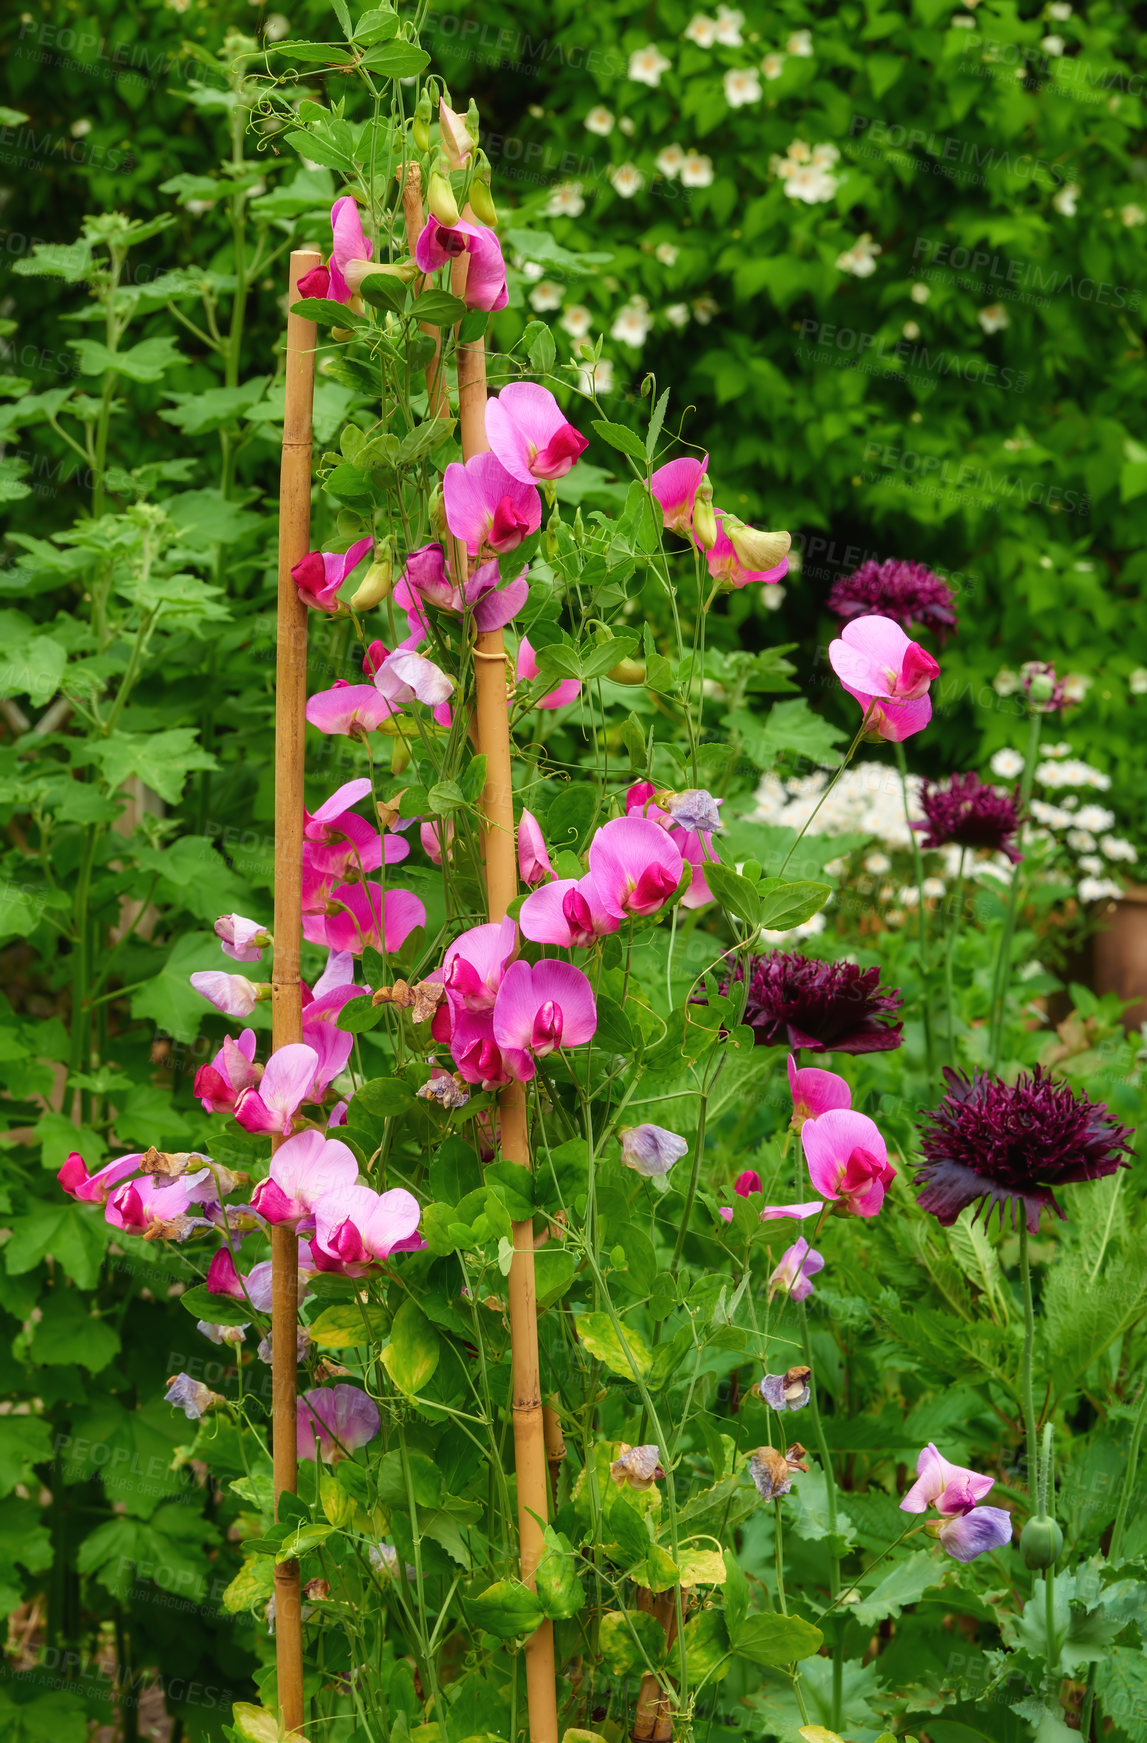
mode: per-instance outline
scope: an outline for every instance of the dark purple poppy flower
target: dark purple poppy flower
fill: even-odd
[[[937,1109],[926,1115],[920,1138],[924,1161],[915,1177],[921,1208],[934,1214],[942,1225],[950,1226],[968,1205],[987,1206],[986,1223],[998,1205],[1002,1226],[1010,1204],[1014,1227],[1022,1204],[1029,1232],[1037,1232],[1041,1209],[1049,1205],[1062,1218],[1065,1214],[1054,1197],[1054,1187],[1100,1178],[1129,1163],[1131,1132],[1109,1116],[1106,1108],[1047,1076],[1039,1066],[1009,1086],[996,1076],[977,1071],[970,1077],[946,1068],[948,1092]]]
[[[1002,852],[1015,864],[1023,858],[1014,845],[1014,837],[1021,821],[1016,797],[981,781],[975,773],[951,776],[945,786],[926,781],[921,786],[920,801],[926,820],[912,825],[915,830],[924,831],[922,846],[927,849],[938,849],[950,844],[968,848],[984,848]]]
[[[893,619],[908,633],[914,628],[926,628],[936,632],[942,645],[945,636],[956,629],[957,618],[953,605],[954,591],[950,584],[921,563],[889,559],[882,564],[870,559],[852,574],[835,582],[829,596],[827,609],[844,623],[870,615],[880,615]]]
[[[757,1045],[784,1045],[816,1052],[834,1051],[857,1054],[896,1049],[901,1043],[901,1023],[889,1020],[903,1001],[900,992],[881,987],[878,967],[863,970],[848,961],[828,963],[796,953],[772,952],[749,959],[749,988],[743,1022],[754,1029]],[[718,987],[723,995],[745,972],[740,964],[734,977]]]

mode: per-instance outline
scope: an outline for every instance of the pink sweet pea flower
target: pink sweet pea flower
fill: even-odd
[[[652,491],[661,506],[665,529],[677,532],[687,538],[692,536],[693,515],[697,491],[708,465],[708,454],[699,459],[683,458],[670,462],[654,471],[650,480]]]
[[[876,1216],[882,1206],[886,1190],[897,1173],[888,1162],[886,1144],[871,1118],[849,1109],[836,1108],[803,1122],[800,1137],[813,1186],[828,1200],[841,1202],[848,1213],[864,1217]]]
[[[480,1012],[463,1010],[448,1012],[451,1057],[459,1073],[465,1081],[486,1090],[498,1088],[513,1080],[494,1036],[491,1010]]]
[[[219,917],[214,924],[214,930],[221,943],[223,952],[238,962],[251,962],[260,960],[262,950],[272,942],[271,933],[260,923],[235,914]]]
[[[1008,1545],[1012,1538],[1011,1517],[1005,1510],[977,1505],[995,1484],[993,1478],[950,1463],[941,1456],[932,1442],[920,1452],[917,1463],[917,1479],[900,1505],[902,1510],[921,1515],[932,1505],[942,1516],[941,1520],[929,1522],[928,1529],[954,1559],[966,1562],[987,1551]]]
[[[384,892],[380,884],[369,882],[364,884],[346,884],[336,887],[319,910],[303,911],[303,934],[307,941],[326,945],[330,949],[359,955],[368,946],[389,953],[397,952],[413,930],[427,922],[424,904],[410,892],[395,889]]]
[[[724,512],[718,508],[715,513],[718,529],[717,539],[713,547],[705,552],[710,576],[730,588],[739,590],[752,583],[772,584],[780,581],[788,572],[788,555],[769,570],[751,570],[742,563],[724,525]]]
[[[297,1445],[299,1458],[317,1461],[321,1457],[334,1463],[367,1445],[379,1432],[380,1418],[377,1406],[361,1388],[340,1382],[333,1386],[309,1390],[300,1396],[297,1403]]]
[[[790,1054],[787,1061],[788,1076],[793,1104],[791,1125],[798,1133],[806,1120],[818,1118],[832,1109],[851,1109],[851,1093],[848,1083],[835,1073],[814,1067],[798,1068],[794,1057]]]
[[[442,142],[450,170],[461,170],[475,149],[475,141],[468,131],[465,117],[455,111],[443,98],[439,104],[439,123]]]
[[[595,1001],[588,978],[571,964],[546,959],[533,966],[519,959],[507,969],[493,1009],[493,1037],[501,1051],[505,1067],[517,1081],[529,1081],[535,1075],[535,1060],[565,1047],[583,1044],[593,1037],[597,1024]]]
[[[527,537],[538,530],[541,520],[541,498],[535,486],[512,477],[494,453],[482,452],[464,463],[453,462],[445,468],[443,494],[447,523],[452,534],[463,542],[472,557],[484,549],[499,555],[513,550]]]
[[[435,865],[442,865],[443,845],[448,851],[454,833],[452,820],[448,819],[422,820],[419,825],[419,837],[422,848]]]
[[[105,1219],[112,1227],[148,1238],[184,1240],[197,1228],[208,1226],[220,1208],[217,1188],[210,1169],[204,1169],[171,1179],[146,1175],[120,1185],[106,1198]],[[208,1214],[196,1216],[191,1214],[193,1204]]]
[[[555,944],[568,949],[591,946],[600,938],[620,930],[620,918],[606,909],[592,874],[579,879],[560,879],[543,886],[526,897],[519,912],[519,925],[524,936],[534,942]]]
[[[812,1277],[824,1268],[825,1261],[817,1251],[811,1248],[805,1237],[800,1237],[784,1254],[769,1279],[769,1299],[773,1298],[779,1290],[789,1294],[792,1300],[799,1303],[804,1300],[813,1292]]]
[[[400,835],[388,833],[384,836],[350,808],[370,792],[370,782],[365,777],[347,783],[339,789],[314,813],[305,812],[303,856],[304,886],[304,904],[309,905],[309,897],[339,882],[377,870],[384,862],[388,865],[399,863],[409,855],[409,845]]]
[[[463,220],[453,226],[444,226],[431,214],[416,243],[414,260],[422,273],[427,274],[437,270],[463,253],[470,255],[463,298],[468,308],[497,312],[508,304],[508,293],[505,264],[497,237],[492,230]]]
[[[286,1140],[271,1158],[269,1177],[256,1186],[251,1199],[252,1208],[269,1223],[297,1229],[314,1218],[317,1206],[324,1196],[355,1184],[358,1172],[357,1161],[348,1147],[339,1140],[328,1140],[317,1130],[307,1129]]]
[[[418,1232],[421,1211],[417,1200],[405,1189],[393,1189],[380,1194],[367,1186],[354,1184],[325,1194],[316,1207],[316,1232],[311,1244],[315,1263],[321,1271],[336,1271],[349,1276],[363,1276],[396,1252],[418,1251],[426,1244]]]
[[[344,553],[309,552],[292,568],[291,573],[302,602],[312,608],[333,615],[339,610],[338,594],[342,586],[373,544],[373,538],[368,535],[354,544]]]
[[[316,693],[307,700],[306,720],[326,735],[344,735],[362,737],[398,711],[373,685],[352,685],[339,678],[328,691]]]
[[[588,446],[588,441],[565,419],[552,392],[535,384],[520,382],[509,384],[487,402],[485,416],[486,437],[493,452],[512,476],[527,483],[539,480],[553,480],[566,475]]]
[[[588,856],[590,870],[605,910],[621,918],[646,916],[662,908],[681,882],[683,863],[681,852],[666,831],[648,819],[629,817],[610,821],[597,830],[590,844]]]
[[[449,699],[455,688],[454,680],[423,655],[410,650],[398,649],[385,658],[376,673],[375,684],[380,693],[398,709],[416,700],[431,707],[438,707]]]
[[[894,620],[877,615],[851,621],[829,647],[829,660],[844,689],[859,703],[867,718],[867,735],[899,742],[926,727],[932,715],[928,686],[940,673],[939,665],[924,648],[912,641]]]
[[[480,1013],[492,1010],[507,970],[518,949],[517,929],[513,920],[507,917],[500,922],[490,922],[469,929],[449,946],[443,959],[442,980],[451,1008],[456,1012]]]
[[[419,548],[408,555],[403,572],[395,586],[393,596],[395,603],[408,612],[419,611],[420,602],[426,602],[440,609],[460,613],[462,606],[461,594],[451,578],[442,543],[435,542]]]
[[[242,1020],[250,1016],[261,996],[269,996],[269,987],[249,980],[242,976],[229,974],[219,971],[204,971],[191,974],[189,980],[192,987],[209,1002],[226,1015]]]
[[[518,862],[521,881],[532,887],[554,877],[554,873],[540,826],[529,810],[523,810],[519,823],[517,833]]]
[[[312,1093],[319,1056],[314,1048],[303,1043],[292,1043],[273,1051],[265,1068],[258,1088],[247,1088],[238,1097],[234,1111],[235,1120],[247,1131],[289,1134],[298,1108]]]
[[[712,834],[708,832],[695,833],[675,828],[669,831],[669,837],[680,850],[683,862],[690,865],[692,869],[691,883],[681,900],[681,906],[688,910],[694,910],[710,902],[714,899],[706,878],[704,868],[706,864],[715,863],[717,858],[712,849]]]
[[[465,608],[472,613],[475,628],[482,634],[508,625],[527,602],[529,590],[525,569],[514,579],[502,586],[497,561],[491,560],[476,569],[466,584],[464,592]]]
[[[765,1206],[760,1210],[759,1219],[764,1222],[786,1218],[802,1221],[824,1209],[821,1200],[791,1205]],[[754,1170],[744,1170],[734,1182],[733,1190],[740,1197],[747,1198],[762,1194],[763,1188],[759,1174]],[[731,1207],[721,1207],[717,1213],[726,1222],[732,1222],[734,1212]]]
[[[57,1180],[64,1191],[79,1202],[105,1204],[112,1190],[138,1171],[143,1153],[133,1153],[106,1164],[94,1174],[89,1174],[81,1153],[72,1151],[57,1173]]]
[[[301,277],[297,286],[300,297],[324,297],[345,305],[350,303],[353,294],[343,275],[352,261],[369,261],[373,254],[373,244],[365,238],[357,204],[351,196],[344,196],[334,202],[331,212],[332,234],[332,253],[328,263]]]
[[[210,1263],[205,1282],[208,1292],[236,1299],[245,1299],[245,1279],[239,1274],[231,1247],[224,1245],[217,1250]]]
[[[761,1178],[756,1171],[751,1169],[742,1171],[734,1182],[734,1191],[738,1196],[745,1197],[761,1193],[763,1189]]]
[[[533,705],[538,708],[547,710],[565,706],[574,701],[581,691],[581,682],[575,679],[560,681],[555,688]],[[519,683],[528,682],[538,677],[539,673],[535,653],[527,638],[523,635],[520,641],[516,665],[516,676]]]
[[[244,1028],[237,1042],[228,1036],[212,1061],[199,1068],[194,1079],[193,1092],[208,1113],[233,1111],[239,1095],[259,1082],[263,1067],[253,1064],[256,1044],[255,1031]]]

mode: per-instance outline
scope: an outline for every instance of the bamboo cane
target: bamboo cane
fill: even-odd
[[[669,1694],[656,1674],[647,1671],[643,1676],[636,1706],[634,1724],[630,1734],[633,1743],[668,1743],[674,1734]],[[676,1635],[676,1613],[675,1594],[673,1590],[655,1596],[646,1588],[637,1588],[637,1609],[655,1617],[665,1632],[667,1653],[672,1648]]]
[[[509,1276],[514,1438],[522,1580],[533,1589],[544,1548],[543,1528],[548,1515],[547,1465],[537,1332],[533,1220],[512,1224],[514,1253]],[[504,639],[502,629],[478,634],[475,647],[477,742],[487,758],[487,776],[481,802],[489,919],[502,920],[518,889]],[[527,1640],[525,1652],[530,1743],[558,1743],[553,1624],[547,1620]],[[488,449],[485,433],[486,382],[484,340],[457,345],[456,359],[462,450],[466,460]],[[499,1093],[501,1149],[504,1159],[530,1168],[525,1086],[514,1083]],[[455,262],[453,285],[457,295],[465,285],[465,256]]]
[[[276,671],[274,911],[272,986],[273,1048],[302,1041],[300,966],[307,617],[290,569],[306,554],[309,546],[312,432],[316,331],[313,323],[289,312],[287,323],[285,408],[281,464]],[[297,1240],[292,1230],[272,1228],[272,1349],[273,1483],[277,1517],[280,1494],[297,1489],[297,1366],[298,1278]],[[275,1565],[274,1588],[279,1723],[284,1732],[301,1731],[304,1720],[300,1575],[297,1561]],[[318,252],[298,249],[289,256],[289,305],[297,301],[299,278],[322,263]],[[284,1140],[272,1139],[272,1150]]]
[[[434,352],[426,368],[428,417],[450,418],[449,396],[442,366],[441,338],[440,329],[428,323],[421,323],[421,332],[433,342]],[[420,166],[408,161],[402,173],[402,199],[407,246],[410,257],[414,257],[418,238],[424,222]],[[413,281],[412,292],[416,297],[426,286],[426,279],[421,277]]]

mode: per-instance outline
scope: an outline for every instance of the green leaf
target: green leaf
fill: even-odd
[[[336,1026],[342,1032],[356,1035],[369,1032],[376,1028],[385,1018],[385,1010],[382,1005],[374,1006],[370,993],[366,992],[360,996],[348,1000],[337,1015]]]
[[[613,448],[637,461],[644,471],[647,461],[645,447],[638,436],[627,427],[600,419],[591,420],[591,426],[598,435]]]
[[[408,296],[408,286],[401,278],[389,273],[370,273],[362,282],[359,293],[368,305],[390,312],[401,313],[405,310]]]
[[[366,330],[371,324],[367,317],[332,299],[305,297],[291,305],[291,312],[324,326]]]
[[[85,339],[68,341],[78,354],[80,372],[86,375],[98,375],[113,371],[141,383],[152,383],[161,380],[166,370],[175,364],[186,362],[175,341],[169,337],[145,339],[127,351],[113,352],[101,342]]]
[[[476,1626],[504,1640],[510,1640],[519,1636],[532,1634],[546,1615],[539,1597],[519,1580],[500,1580],[469,1601],[469,1610]]]
[[[594,1039],[610,1051],[626,1054],[633,1052],[636,1044],[632,1025],[623,1007],[615,1000],[605,995],[600,995],[597,1000],[597,1026]]]
[[[845,735],[813,712],[803,696],[773,704],[766,721],[762,722],[746,710],[733,710],[724,717],[726,731],[739,737],[747,755],[762,769],[769,769],[781,753],[789,752],[819,763],[832,763],[834,746],[842,742]]]
[[[545,1551],[536,1571],[537,1595],[546,1617],[552,1620],[568,1619],[580,1612],[585,1602],[585,1594],[577,1574],[578,1562],[568,1538],[547,1525],[544,1531]]]
[[[779,931],[788,930],[803,923],[822,908],[832,893],[830,885],[804,881],[786,882],[782,879],[769,877],[762,880],[755,888],[759,898],[759,924],[767,930]],[[712,868],[706,867],[707,879]]]
[[[29,1355],[34,1362],[48,1366],[77,1363],[96,1373],[106,1367],[122,1347],[115,1329],[91,1314],[89,1305],[76,1289],[55,1288],[43,1303],[41,1317],[34,1330],[29,1346]]]
[[[609,1610],[600,1618],[599,1649],[610,1674],[618,1677],[644,1674],[648,1665],[657,1670],[665,1660],[665,1633],[655,1617],[645,1612],[630,1609],[624,1614]]]
[[[739,1628],[731,1643],[736,1654],[760,1665],[780,1667],[808,1658],[817,1652],[824,1640],[821,1630],[799,1616],[763,1613],[748,1617]]]
[[[199,745],[196,728],[180,727],[158,732],[144,733],[113,732],[108,738],[91,744],[92,754],[109,786],[116,790],[132,777],[137,777],[170,805],[179,804],[188,775],[194,770],[215,770],[218,766],[217,759]]]
[[[259,1555],[250,1555],[245,1559],[239,1572],[222,1593],[223,1608],[233,1614],[241,1614],[251,1610],[262,1611],[272,1594],[274,1578],[274,1563],[270,1558]]]
[[[360,64],[375,74],[394,79],[405,79],[417,76],[430,64],[430,56],[415,45],[404,41],[391,41],[370,49]]]
[[[729,1638],[725,1619],[717,1609],[704,1609],[687,1622],[684,1635],[690,1684],[694,1686],[704,1680],[721,1681],[731,1667]]]
[[[579,1315],[575,1323],[578,1337],[588,1351],[613,1373],[632,1380],[633,1372],[626,1350],[608,1314],[604,1312],[592,1312]],[[649,1371],[654,1355],[638,1332],[625,1328],[625,1341],[639,1374],[644,1377]]]
[[[750,926],[755,927],[759,922],[761,904],[758,898],[757,887],[748,879],[740,875],[730,868],[718,862],[705,862],[705,876],[710,888],[723,907]]]
[[[381,1358],[392,1380],[404,1392],[411,1395],[420,1393],[436,1370],[440,1356],[440,1338],[434,1327],[412,1300],[408,1298],[400,1306],[391,1326],[390,1341],[381,1354]]]
[[[354,1097],[355,1104],[367,1113],[377,1117],[397,1116],[408,1112],[418,1104],[413,1091],[404,1079],[391,1077],[377,1077],[369,1080],[359,1088]]]
[[[441,327],[454,325],[465,316],[468,310],[464,301],[443,290],[429,289],[417,297],[411,307],[411,312],[419,321]]]
[[[323,1349],[352,1348],[380,1341],[384,1330],[384,1318],[381,1307],[356,1301],[329,1305],[307,1328],[312,1342]]]
[[[210,1291],[204,1283],[185,1291],[179,1298],[181,1306],[198,1321],[227,1326],[246,1325],[259,1318],[254,1309],[244,1300]]]
[[[43,1203],[14,1218],[12,1236],[2,1249],[8,1276],[20,1276],[31,1270],[45,1257],[50,1257],[60,1264],[65,1274],[79,1289],[90,1289],[95,1286],[111,1233],[109,1226],[93,1207],[79,1205]]]
[[[52,1433],[50,1423],[44,1418],[30,1415],[18,1416],[8,1414],[0,1416],[0,1497],[8,1496],[18,1483],[31,1480],[30,1466],[50,1460],[52,1450]]]
[[[899,1617],[903,1605],[917,1602],[928,1589],[941,1583],[943,1571],[938,1565],[934,1554],[925,1550],[917,1550],[909,1555],[889,1572],[850,1612],[862,1627],[869,1628],[889,1617]]]
[[[322,1545],[336,1528],[326,1521],[298,1523],[285,1539],[276,1553],[275,1560],[278,1564],[300,1559],[308,1552]]]

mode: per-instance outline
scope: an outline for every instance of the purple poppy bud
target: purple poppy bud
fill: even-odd
[[[653,1124],[645,1124],[634,1128],[624,1128],[620,1133],[623,1164],[646,1178],[663,1178],[677,1161],[689,1151],[689,1143],[677,1134]]]

